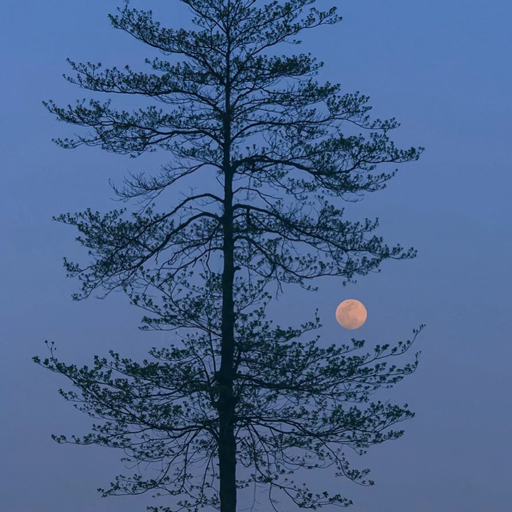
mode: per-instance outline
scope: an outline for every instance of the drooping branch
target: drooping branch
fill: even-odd
[[[89,254],[96,256],[96,262],[84,268],[65,259],[65,264],[70,276],[80,276],[82,282],[83,298],[88,297],[94,288],[101,287],[110,291],[118,287],[125,287],[144,269],[144,265],[153,258],[157,261],[164,248],[173,250],[160,268],[173,269],[175,273],[192,265],[210,250],[219,250],[221,237],[220,233],[221,217],[213,212],[204,211],[188,216],[183,215],[191,201],[207,197],[218,201],[216,195],[204,193],[186,198],[168,214],[153,214],[151,207],[147,209],[146,216],[133,212],[134,222],[120,219],[125,210],[116,210],[103,216],[98,212],[93,213],[89,208],[83,213],[72,215],[62,215],[54,219],[75,226],[85,236],[76,239],[90,249]],[[173,219],[177,214],[181,217],[177,222]],[[195,252],[195,256],[190,257],[190,253]],[[218,239],[219,246],[214,245]]]

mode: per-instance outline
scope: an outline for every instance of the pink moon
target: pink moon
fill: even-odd
[[[367,318],[367,311],[364,305],[360,301],[353,299],[347,299],[339,304],[336,311],[336,319],[342,327],[352,330],[361,327],[365,322]]]

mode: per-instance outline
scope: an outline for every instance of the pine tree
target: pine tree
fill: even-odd
[[[183,348],[151,349],[152,360],[139,364],[110,351],[111,359],[95,357],[94,368],[70,366],[56,360],[52,341],[49,358],[35,362],[70,379],[81,393],[58,391],[68,400],[82,403],[79,409],[105,421],[83,438],[54,436],[55,441],[118,447],[130,455],[124,461],[158,463],[162,470],[158,479],[118,476],[103,496],[157,491],[157,495],[185,496],[178,508],[148,507],[165,512],[211,506],[223,512],[237,512],[237,490],[258,483],[269,485],[271,505],[276,510],[272,490],[282,490],[301,508],[316,508],[326,504],[349,506],[352,502],[340,495],[314,494],[287,477],[300,468],[313,469],[336,465],[337,473],[365,486],[368,470],[351,470],[343,453],[330,445],[348,445],[361,455],[368,446],[401,437],[403,431],[383,431],[415,414],[404,408],[378,401],[363,410],[342,404],[367,402],[372,391],[391,386],[416,369],[418,361],[399,369],[379,362],[370,369],[370,362],[405,353],[423,327],[413,331],[414,338],[388,351],[390,345],[376,346],[374,355],[344,357],[365,344],[352,338],[353,347],[332,345],[325,349],[317,346],[318,336],[304,344],[300,339],[321,326],[319,316],[296,327],[274,327],[264,314],[271,298],[283,293],[283,284],[294,284],[314,292],[313,279],[336,275],[345,284],[378,269],[383,260],[414,258],[416,251],[384,245],[382,238],[372,235],[379,221],[349,222],[337,203],[357,200],[362,194],[383,189],[396,172],[374,173],[379,164],[415,162],[424,148],[397,150],[387,133],[399,126],[396,120],[370,120],[368,98],[358,93],[339,95],[340,85],[319,85],[311,79],[323,65],[308,55],[267,57],[262,52],[295,36],[300,31],[340,21],[335,6],[323,14],[313,7],[305,19],[296,22],[303,8],[316,0],[275,1],[258,9],[255,0],[180,0],[190,7],[199,31],[165,29],[152,19],[152,12],[129,9],[127,0],[120,16],[110,16],[112,25],[167,55],[182,55],[189,60],[175,64],[156,58],[148,63],[157,74],[136,73],[128,67],[101,71],[102,63],[71,64],[78,77],[66,79],[92,91],[146,96],[173,106],[174,110],[140,109],[138,113],[119,112],[96,100],[65,109],[43,102],[62,121],[95,129],[95,137],[55,140],[63,148],[100,145],[104,150],[135,157],[159,147],[171,151],[178,163],[163,167],[158,176],[131,175],[123,189],[112,186],[123,201],[139,199],[140,208],[127,216],[125,208],[105,214],[90,211],[55,218],[80,230],[79,241],[94,259],[86,268],[63,259],[69,276],[81,279],[82,289],[73,299],[83,300],[96,290],[124,290],[132,304],[145,310],[142,329],[164,329],[184,333]],[[190,181],[198,188],[207,173],[215,173],[218,190],[205,186],[157,213],[158,196]],[[201,459],[208,462],[197,484],[190,468]],[[262,133],[267,145],[240,146],[248,137]],[[248,480],[237,479],[237,465],[255,469]],[[283,77],[299,83],[281,90],[271,88]],[[328,111],[322,113],[312,106],[324,102]],[[299,448],[305,456],[289,454]]]

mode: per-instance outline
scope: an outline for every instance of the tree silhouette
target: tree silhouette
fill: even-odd
[[[110,103],[93,100],[65,109],[43,102],[61,121],[94,128],[96,135],[55,141],[66,149],[84,144],[135,157],[159,147],[171,151],[177,163],[163,167],[158,176],[131,175],[122,190],[111,184],[122,201],[139,200],[140,209],[126,217],[126,209],[61,215],[56,220],[77,227],[93,261],[86,268],[63,259],[69,276],[81,279],[82,291],[73,298],[80,301],[96,290],[123,290],[135,305],[147,311],[141,329],[165,329],[183,333],[183,348],[151,349],[152,360],[139,364],[110,351],[111,360],[94,356],[94,368],[70,366],[56,360],[54,342],[49,343],[50,357],[33,361],[68,378],[81,393],[59,391],[66,400],[83,404],[77,408],[104,421],[83,438],[52,436],[56,441],[119,447],[130,456],[123,461],[159,463],[159,478],[119,477],[102,496],[157,491],[157,495],[184,495],[177,508],[192,511],[209,505],[223,512],[237,512],[237,489],[260,483],[268,485],[270,502],[276,511],[273,489],[283,490],[299,507],[315,509],[326,504],[348,506],[353,502],[339,495],[315,494],[286,477],[297,470],[337,466],[337,474],[366,486],[368,470],[351,470],[343,452],[331,445],[347,445],[362,455],[368,446],[401,437],[403,431],[382,431],[414,415],[405,408],[378,401],[363,409],[343,404],[367,402],[373,390],[391,386],[416,369],[418,361],[399,369],[380,362],[370,368],[370,362],[405,353],[423,327],[413,331],[414,338],[388,351],[390,345],[376,346],[374,355],[344,357],[365,344],[352,338],[352,346],[317,347],[318,336],[304,344],[298,339],[320,327],[319,315],[295,328],[274,327],[265,317],[272,284],[277,297],[289,283],[314,292],[313,279],[324,276],[343,277],[343,285],[378,268],[383,260],[413,258],[416,251],[384,245],[382,238],[371,235],[379,221],[349,222],[331,200],[356,201],[364,193],[383,189],[394,173],[373,173],[379,164],[416,161],[423,149],[397,150],[387,133],[398,126],[396,120],[370,120],[368,98],[358,93],[339,96],[340,85],[319,85],[310,78],[324,65],[305,55],[268,57],[261,52],[291,38],[303,30],[340,21],[335,6],[323,14],[313,7],[305,19],[296,22],[303,8],[315,0],[274,1],[259,10],[255,0],[180,0],[190,8],[199,31],[165,29],[152,20],[152,12],[129,9],[127,0],[120,16],[110,16],[112,25],[167,55],[184,55],[189,61],[172,64],[161,59],[146,60],[157,74],[136,73],[128,67],[100,72],[101,64],[71,64],[78,77],[69,81],[92,91],[146,96],[175,107],[170,111],[149,107],[134,113],[111,110]],[[157,199],[164,191],[184,185],[189,178],[196,187],[164,212],[156,212]],[[216,188],[209,185],[196,192],[204,174],[215,170]],[[240,146],[248,137],[261,133],[267,145]],[[190,467],[206,459],[205,471],[196,484]],[[248,480],[237,479],[237,463],[254,470]],[[284,90],[270,88],[283,77],[299,81]],[[311,106],[324,102],[328,112],[321,113]],[[153,511],[171,512],[171,507],[147,507]],[[343,134],[336,122],[345,122]]]

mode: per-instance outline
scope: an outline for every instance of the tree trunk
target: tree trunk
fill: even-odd
[[[222,333],[221,364],[218,377],[220,392],[218,407],[220,425],[219,440],[219,452],[220,490],[221,512],[236,512],[236,442],[233,423],[235,408],[235,401],[233,395],[234,326],[234,313],[233,290],[234,271],[233,256],[233,231],[232,204],[230,200],[225,206],[224,264],[222,280],[223,290],[222,319]],[[232,194],[232,177],[226,172],[226,183],[231,183],[226,188],[226,198]]]
[[[224,206],[223,221],[224,235],[223,254],[224,260],[222,280],[223,297],[222,306],[222,334],[221,363],[218,378],[220,392],[218,405],[219,421],[219,444],[218,448],[220,481],[220,512],[236,512],[237,495],[236,478],[236,441],[234,433],[234,423],[235,401],[233,395],[233,365],[235,344],[234,339],[234,305],[233,292],[234,272],[233,211],[233,175],[231,167],[230,148],[231,144],[230,131],[231,118],[230,105],[230,58],[228,41],[226,80],[225,86],[226,94],[224,128],[224,147],[223,164],[225,180],[224,187]]]

